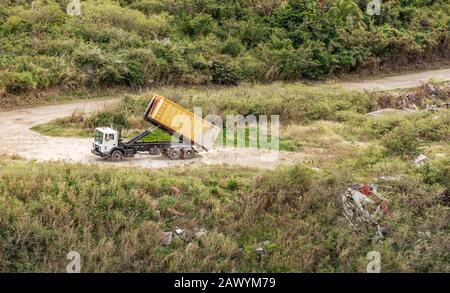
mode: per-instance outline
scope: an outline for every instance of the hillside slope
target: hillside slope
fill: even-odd
[[[403,65],[412,66],[428,62],[449,60],[449,39],[450,5],[447,1],[395,0],[383,3],[381,16],[369,16],[363,12],[368,1],[335,0],[266,0],[262,1],[246,0],[122,0],[118,1],[100,0],[86,0],[81,2],[81,16],[67,16],[65,0],[40,0],[31,5],[32,0],[0,0],[0,97],[4,97],[54,88],[72,89],[85,88],[101,88],[120,85],[138,87],[165,84],[236,84],[242,81],[264,81],[310,79],[318,79],[331,74],[396,68]]]

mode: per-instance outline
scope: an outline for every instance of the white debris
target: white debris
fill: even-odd
[[[256,247],[255,251],[258,255],[259,254],[263,253],[263,247],[262,246],[257,246],[259,247]]]
[[[380,219],[388,210],[384,203],[386,199],[378,193],[375,185],[358,185],[347,188],[346,192],[342,194],[343,214],[344,216],[352,226],[356,228],[362,225],[367,225],[374,228],[374,235],[373,240],[376,241],[383,239],[384,229],[379,224]]]
[[[427,92],[432,95],[434,96],[436,93],[436,89],[434,85],[432,84],[427,83],[426,86]]]
[[[179,228],[178,227],[175,231],[177,235],[180,235],[184,233],[184,230]]]
[[[416,166],[420,166],[430,161],[430,159],[424,155],[422,154],[420,154],[416,159],[414,162],[414,163]]]

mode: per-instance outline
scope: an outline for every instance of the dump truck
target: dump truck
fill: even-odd
[[[120,161],[126,157],[133,157],[139,153],[154,155],[162,154],[172,160],[185,159],[190,159],[194,158],[198,148],[206,150],[210,150],[221,131],[221,129],[208,121],[196,115],[167,98],[159,95],[154,95],[151,100],[144,114],[143,118],[152,125],[151,127],[129,140],[124,142],[119,132],[109,127],[99,127],[95,129],[94,138],[92,145],[92,153],[103,158],[108,158],[114,161]],[[146,142],[141,140],[157,129],[161,129],[172,136],[172,140],[168,141],[160,141]]]

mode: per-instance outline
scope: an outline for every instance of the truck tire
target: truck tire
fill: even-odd
[[[194,150],[191,148],[185,148],[187,149],[183,149],[183,159],[190,159],[194,158],[195,154]]]
[[[179,160],[181,156],[181,152],[180,149],[169,149],[168,154],[169,159],[172,160]]]
[[[160,155],[161,153],[161,151],[157,148],[150,148],[149,153],[151,155]]]
[[[122,160],[124,156],[122,152],[119,150],[114,150],[111,155],[111,160],[117,162]]]

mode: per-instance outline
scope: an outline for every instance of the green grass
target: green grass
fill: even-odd
[[[60,124],[56,122],[53,121],[48,123],[38,125],[31,128],[32,130],[48,136],[62,136],[87,137],[93,137],[93,131],[76,127],[68,127]]]

